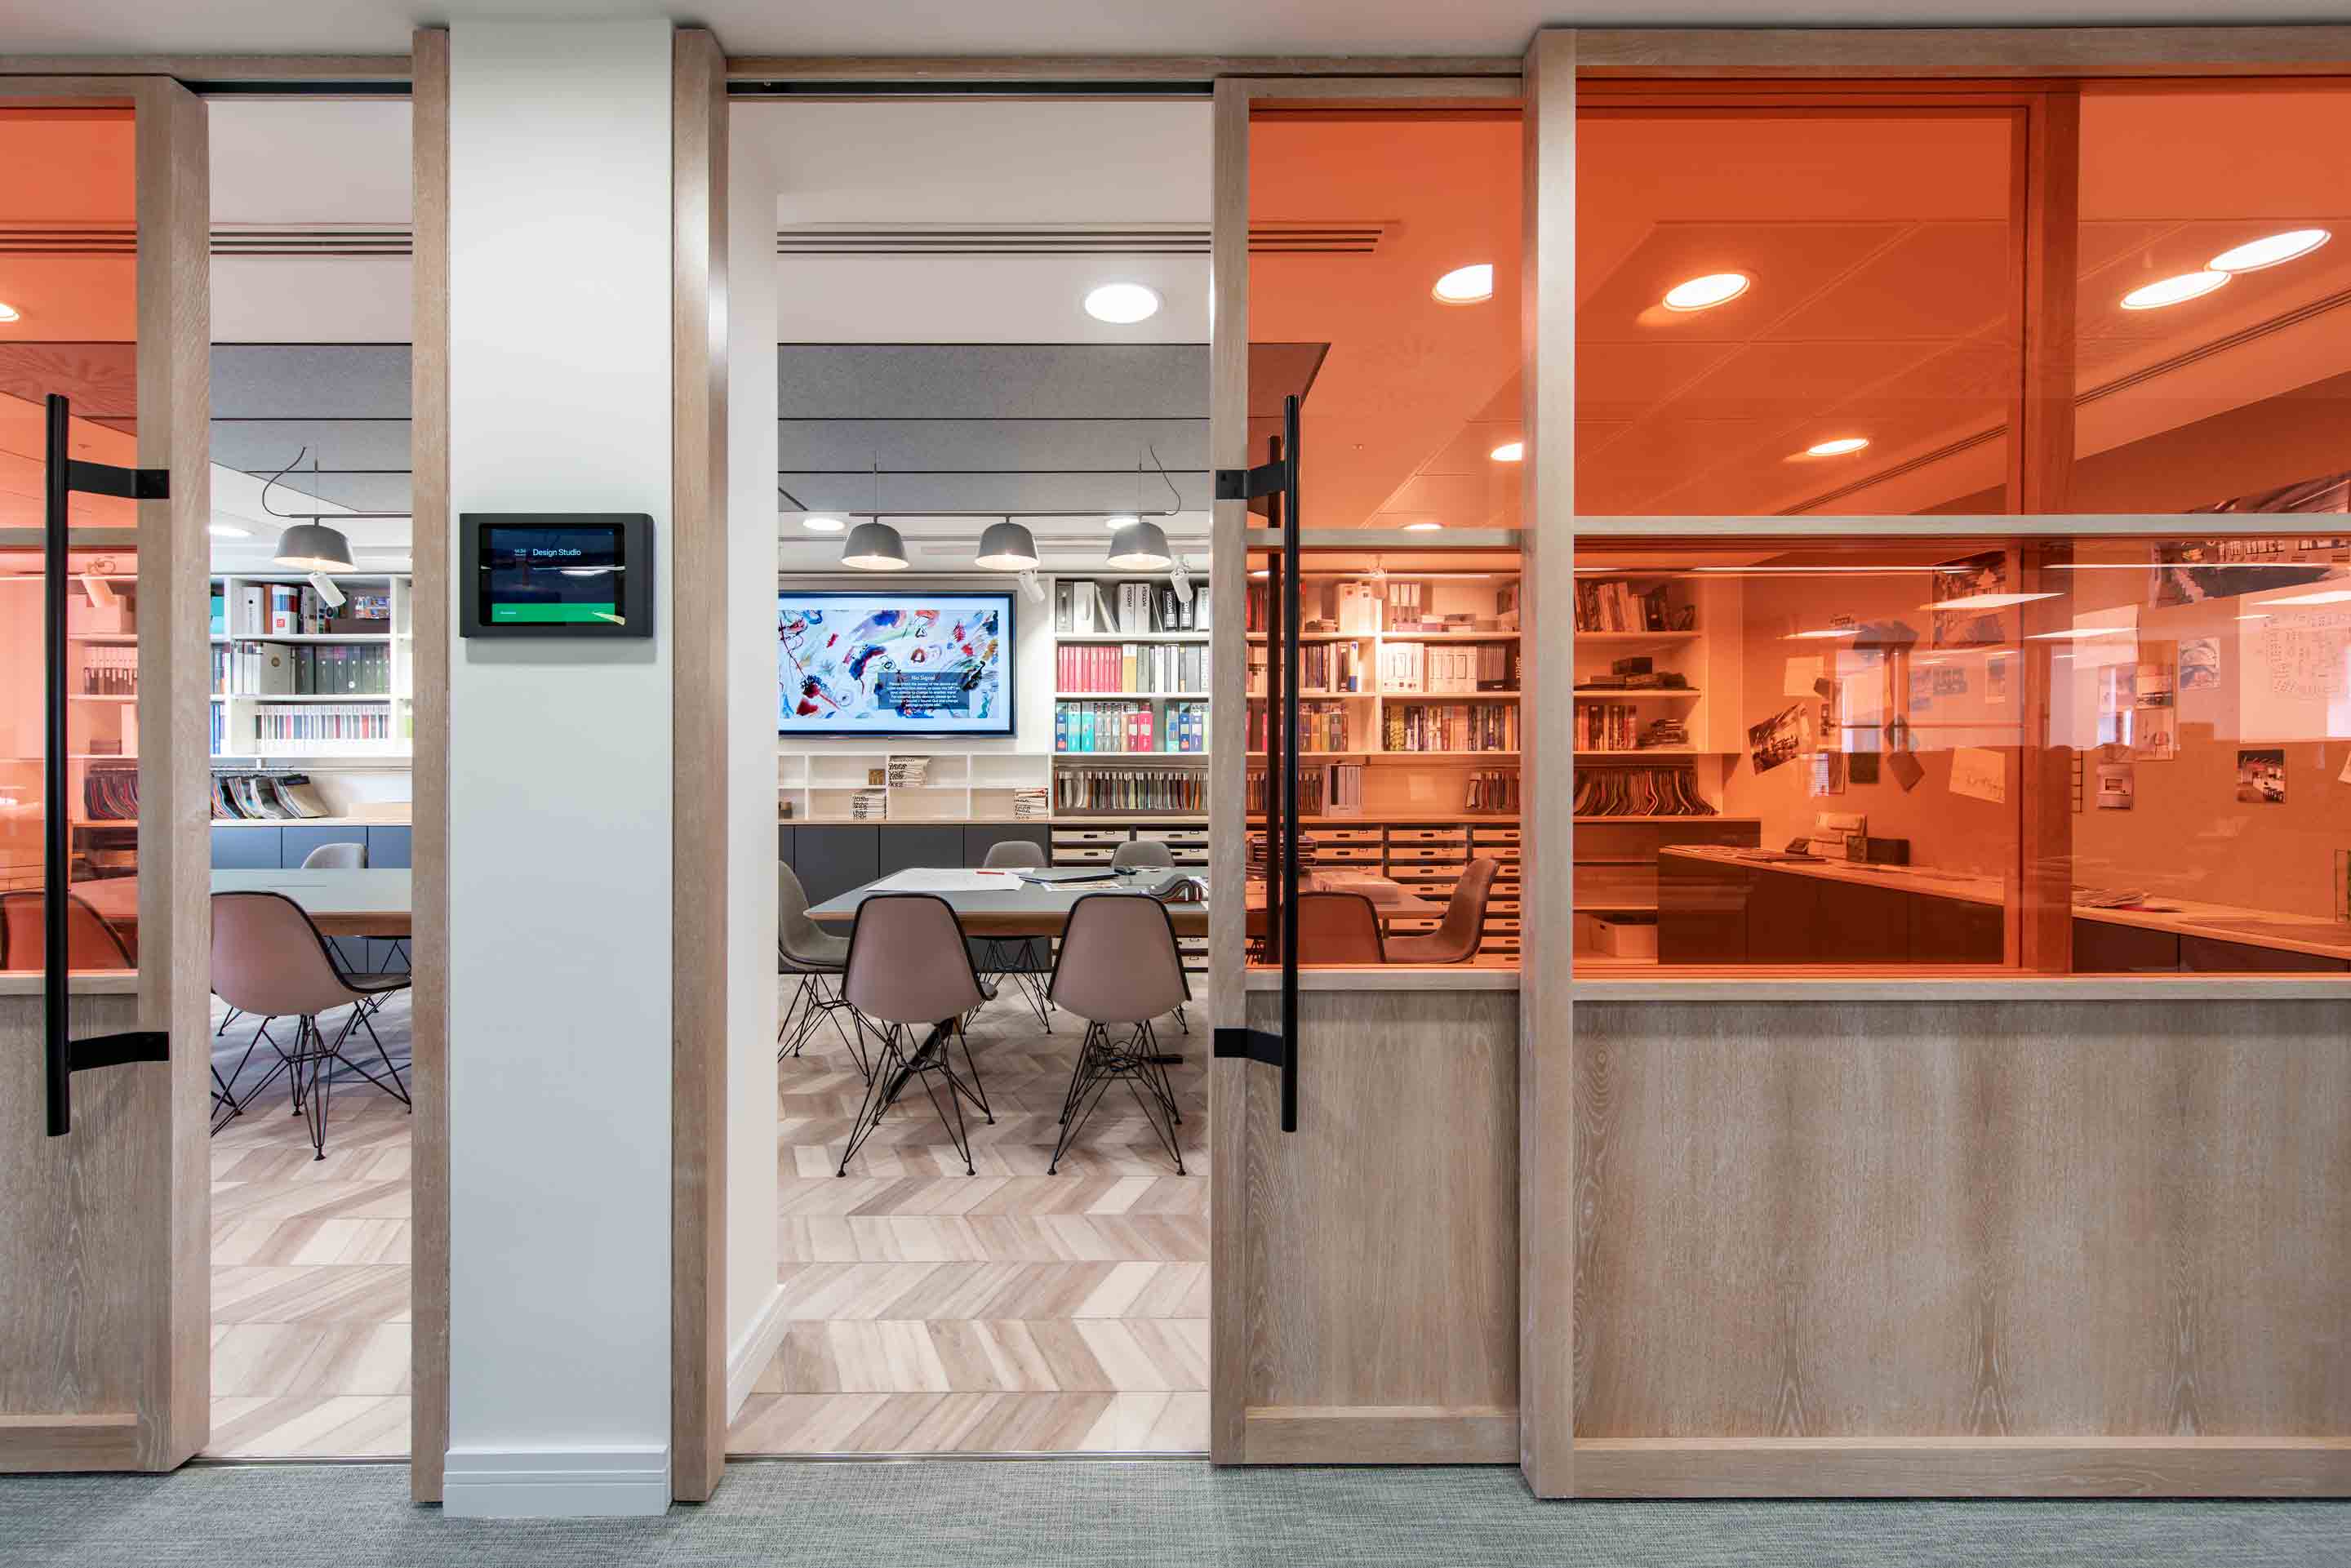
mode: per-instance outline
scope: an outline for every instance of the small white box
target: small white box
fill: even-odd
[[[1611,956],[1655,959],[1658,956],[1658,926],[1654,917],[1636,921],[1617,916],[1598,916],[1598,940],[1601,950]]]

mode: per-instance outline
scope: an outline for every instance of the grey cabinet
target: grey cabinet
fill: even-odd
[[[1007,841],[1020,841],[1033,844],[1043,853],[1047,864],[1051,862],[1050,829],[1041,824],[975,824],[965,825],[962,864],[968,867],[983,866],[987,852],[996,844]]]
[[[281,829],[274,824],[236,825],[214,824],[211,830],[212,864],[214,869],[234,870],[275,870],[280,866]]]
[[[879,875],[877,828],[865,825],[802,825],[794,830],[793,865],[813,905],[875,879]]]
[[[887,876],[904,870],[921,867],[961,867],[964,863],[964,826],[959,824],[889,824],[871,830],[878,834],[876,876]]]

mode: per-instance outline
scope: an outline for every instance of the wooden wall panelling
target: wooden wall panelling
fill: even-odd
[[[1521,864],[1521,1008],[1519,1049],[1520,1162],[1520,1463],[1529,1485],[1540,1497],[1565,1496],[1573,1487],[1572,1373],[1575,1332],[1574,1094],[1571,1071],[1573,822],[1573,623],[1574,528],[1573,507],[1575,32],[1550,28],[1537,34],[1525,63],[1524,156],[1526,254],[1522,276],[1523,492],[1521,706],[1524,714]],[[1542,635],[1547,617],[1561,634]]]
[[[1246,1460],[1255,1462],[1509,1462],[1518,1455],[1518,997],[1510,990],[1390,991],[1311,991],[1301,995],[1300,1126],[1281,1133],[1276,1095],[1250,1097],[1245,1174],[1251,1206],[1244,1263],[1249,1315]],[[1279,991],[1250,991],[1249,1020],[1258,1028],[1279,1028]]]
[[[2351,1001],[2164,1000],[2112,1002],[1585,1003],[1578,1009],[1579,1188],[1583,1203],[1574,1408],[1580,1455],[1596,1440],[1648,1447],[1578,1478],[1578,1493],[1611,1491],[1643,1475],[1682,1494],[1813,1489],[1782,1458],[1766,1467],[1747,1452],[1761,1440],[1830,1439],[1849,1448],[1837,1487],[1870,1492],[1917,1481],[1917,1461],[1886,1457],[1905,1444],[1972,1439],[2002,1446],[2011,1479],[1980,1490],[2012,1490],[2037,1476],[2052,1490],[2208,1490],[2182,1469],[2222,1462],[2174,1454],[2130,1469],[2130,1446],[2158,1439],[2240,1439],[2304,1457],[2262,1490],[2339,1489],[2351,1422],[2351,1355],[2335,1326],[2351,1318],[2351,1133],[2335,1110],[2351,1092]],[[2012,1447],[2086,1442],[2076,1479],[2051,1479]]]
[[[673,92],[673,397],[672,599],[694,612],[673,614],[674,734],[672,1490],[679,1500],[706,1501],[724,1473],[727,1409],[726,1367],[726,1094],[727,1048],[726,664],[726,105],[725,61],[715,34],[683,27],[674,34]]]
[[[412,419],[413,615],[413,925],[411,1490],[417,1503],[440,1501],[449,1431],[449,1358],[448,839],[450,619],[449,309],[449,33],[422,28],[413,37],[413,310]]]
[[[141,593],[141,932],[169,934],[163,946],[141,939],[140,1027],[166,1030],[174,1045],[166,1067],[131,1069],[154,1118],[141,1124],[167,1131],[160,1182],[96,1188],[109,1203],[160,1196],[168,1212],[157,1271],[146,1277],[162,1307],[162,1341],[149,1351],[141,1407],[153,1415],[141,1459],[147,1469],[171,1469],[193,1455],[208,1437],[210,1400],[209,932],[209,616],[197,612],[206,601],[210,513],[209,151],[205,106],[178,82],[156,79],[141,85],[137,124],[140,465],[171,471],[171,498],[140,504],[140,562]]]
[[[1244,1284],[1249,1201],[1244,1160],[1251,1064],[1244,1059],[1212,1059],[1208,1061],[1210,1182],[1210,1280],[1214,1294],[1210,1334],[1210,1456],[1217,1465],[1243,1462],[1249,1308]],[[1225,468],[1248,467],[1248,298],[1249,102],[1247,84],[1221,80],[1214,89],[1212,159],[1211,465]],[[1209,779],[1211,887],[1242,887],[1246,865],[1246,596],[1248,505],[1238,500],[1213,503],[1210,582],[1214,627]],[[1209,1009],[1213,1029],[1243,1026],[1243,918],[1238,899],[1210,902]]]

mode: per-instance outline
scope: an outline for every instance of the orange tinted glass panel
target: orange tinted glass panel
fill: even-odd
[[[2085,90],[2082,105],[2075,457],[2067,496],[2073,512],[2346,511],[2345,471],[2351,470],[2351,172],[2341,152],[2351,132],[2351,87],[2274,82],[2255,88]]]
[[[1576,507],[1586,515],[1751,515],[2006,510],[2011,405],[2020,387],[2015,152],[2018,111],[2006,110],[1650,109],[1598,107],[1578,116],[1576,208]]]

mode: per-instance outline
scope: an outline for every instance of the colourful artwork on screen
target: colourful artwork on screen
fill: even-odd
[[[1013,601],[1009,594],[961,592],[863,593],[786,591],[778,595],[779,733],[806,735],[1011,735],[1014,731],[1011,669]]]

